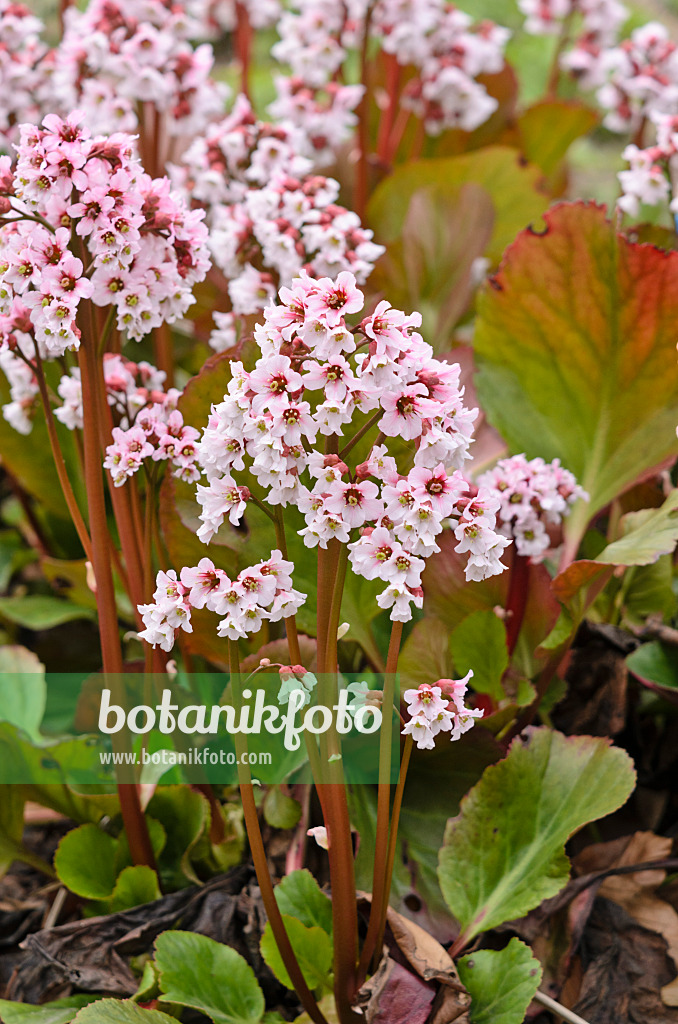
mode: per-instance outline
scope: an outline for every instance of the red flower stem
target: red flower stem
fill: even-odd
[[[385,161],[388,145],[388,141],[392,131],[398,105],[401,74],[401,67],[395,55],[383,52],[383,60],[386,72],[386,85],[388,97],[388,105],[380,122],[377,146],[377,155],[381,161]]]
[[[340,752],[339,738],[335,730],[320,735],[320,757],[315,763],[314,779],[321,804],[328,837],[328,854],[331,882],[334,943],[334,995],[340,1024],[354,1024],[360,1019],[351,1008],[357,987],[356,970],[358,934],[353,852],[346,788],[341,759],[329,759]],[[318,609],[317,613],[318,663],[318,696],[320,705],[331,707],[336,703],[337,681],[337,659],[336,626],[333,641],[331,635],[333,614],[338,617],[343,586],[342,545],[336,540],[330,540],[326,549],[318,549]]]
[[[380,954],[380,949],[377,945],[377,937],[383,930],[388,904],[384,902],[386,895],[386,873],[391,786],[390,781],[392,746],[392,711],[395,693],[395,679],[404,623],[394,621],[392,625],[385,674],[382,707],[382,721],[380,733],[379,776],[373,876],[373,892],[367,933],[360,958],[359,977],[363,979],[374,957]]]
[[[137,606],[146,602],[142,576],[137,569],[143,564],[143,547],[135,526],[131,504],[133,496],[136,492],[136,482],[128,479],[122,487],[115,486],[109,473],[105,473],[107,484],[116,523],[126,569],[124,575],[120,566],[120,575],[133,607],[137,626],[142,628],[142,620]],[[114,425],[111,408],[105,396],[101,403],[103,407],[101,448],[104,453]],[[120,559],[114,551],[114,557]]]
[[[373,11],[375,4],[373,0],[368,4],[365,14],[360,54],[361,80],[364,90],[358,109],[358,133],[359,153],[356,171],[354,197],[354,210],[364,220],[367,206],[370,147],[370,137],[369,126],[371,93],[370,84],[369,52],[370,28]]]
[[[172,336],[170,325],[163,321],[153,332],[155,357],[158,369],[164,371],[166,375],[164,385],[166,389],[174,387],[174,356]]]
[[[398,782],[396,788],[392,807],[385,875],[383,899],[384,910],[375,948],[375,953],[379,954],[383,946],[384,934],[387,913],[389,904],[393,872],[397,846],[397,837],[403,797],[413,744],[413,737],[407,734],[405,741],[401,762]]]
[[[236,50],[241,70],[241,91],[249,100],[250,96],[250,73],[252,40],[253,34],[247,11],[243,3],[236,1],[236,29],[235,34]]]
[[[506,610],[507,614],[506,623],[506,639],[509,657],[513,655],[519,636],[526,608],[529,591],[529,558],[518,554],[517,550],[514,545],[512,565],[510,570]]]
[[[83,407],[85,480],[91,528],[92,564],[95,578],[103,667],[119,703],[124,706],[124,696],[121,685],[123,665],[112,572],[100,450],[100,428],[101,422],[99,396],[103,391],[103,373],[93,348],[96,332],[84,330],[78,357],[81,379]],[[133,862],[138,865],[145,865],[155,869],[155,860],[146,821],[141,806],[136,782],[123,782],[118,775],[118,792],[122,816]],[[113,742],[116,752],[127,753],[124,734],[114,733]],[[87,302],[91,321],[91,304]]]
[[[246,751],[246,739],[243,733],[235,733],[239,784],[246,828],[256,874],[265,910],[283,962],[304,1009],[315,1024],[328,1024],[307,985],[286,931],[275,897],[255,803],[249,765],[242,763],[242,756]],[[235,707],[239,708],[242,702],[242,686],[239,653],[237,641],[229,640],[228,645],[231,682]]]
[[[411,117],[411,111],[401,107],[398,113],[384,156],[384,162],[389,165],[393,163],[404,136]]]
[[[65,501],[87,560],[92,564],[93,560],[92,543],[83,517],[81,513],[71,485],[59,440],[46,382],[42,360],[36,342],[35,346],[36,360],[35,365],[28,363],[34,371],[38,385],[45,414],[45,418],[53,459]]]

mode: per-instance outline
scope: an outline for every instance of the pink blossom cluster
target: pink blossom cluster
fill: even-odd
[[[68,111],[77,107],[84,112],[86,123],[94,130],[105,132],[136,131],[139,127],[139,104],[150,103],[156,111],[165,115],[164,127],[169,136],[189,136],[204,129],[208,122],[222,113],[228,89],[211,78],[214,61],[212,46],[206,43],[194,48],[188,40],[205,34],[207,10],[204,0],[177,2],[166,0],[91,0],[83,11],[72,5],[66,13],[64,36],[52,56],[51,84],[53,109]]]
[[[42,39],[43,23],[25,6],[12,0],[0,0],[0,147],[7,151],[17,136],[17,124],[24,122],[37,122],[45,108],[50,95],[44,63],[49,49]]]
[[[300,533],[306,546],[325,548],[332,538],[348,545],[353,572],[386,584],[377,601],[395,620],[406,621],[422,603],[421,574],[426,556],[440,549],[435,539],[449,520],[454,527],[458,551],[468,553],[467,579],[481,579],[502,571],[501,554],[509,542],[494,530],[499,499],[483,487],[474,498],[460,470],[467,458],[476,411],[464,408],[459,366],[439,361],[418,332],[422,316],[395,311],[385,299],[353,328],[348,325],[364,311],[364,297],[351,273],[344,271],[335,279],[314,280],[305,274],[279,293],[279,305],[269,305],[254,333],[261,355],[250,373],[235,360],[227,395],[213,408],[199,445],[199,457],[208,481],[198,489],[202,526],[198,535],[208,543],[226,520],[239,523],[250,496],[249,487],[238,484],[234,476],[247,469],[265,495],[266,506],[297,506],[306,522]],[[341,453],[372,427],[378,434],[365,459],[352,469]],[[399,471],[398,459],[411,467]]]
[[[557,34],[562,31],[565,22],[573,22],[578,31],[577,49],[593,51],[612,46],[617,42],[620,29],[628,17],[628,10],[617,0],[518,0],[520,9],[526,17],[525,28],[528,33],[536,35],[546,35]]]
[[[119,486],[141,469],[146,458],[156,462],[169,461],[175,476],[188,482],[194,482],[201,476],[196,466],[198,431],[185,424],[177,403],[180,393],[177,389],[162,390],[166,374],[146,362],[135,363],[116,354],[106,353],[102,362],[107,399],[113,418],[112,443],[107,446],[104,466],[111,474],[115,486]],[[77,367],[61,378],[58,389],[63,404],[55,409],[55,416],[70,429],[83,428],[83,412],[80,373]]]
[[[108,404],[111,408],[115,424],[126,428],[132,425],[138,413],[150,403],[170,401],[175,408],[180,392],[174,389],[166,394],[163,389],[166,374],[145,361],[137,363],[113,353],[105,353],[103,357],[103,373]],[[75,367],[62,377],[57,389],[63,404],[55,408],[55,416],[69,429],[83,429],[82,389],[79,368]]]
[[[334,80],[345,62],[349,49],[360,46],[366,29],[401,65],[413,68],[416,72],[403,93],[402,102],[422,118],[429,134],[438,134],[445,129],[458,127],[469,131],[486,121],[498,104],[477,80],[480,75],[500,72],[504,63],[503,53],[509,32],[489,22],[473,27],[470,17],[445,0],[377,0],[376,4],[361,0],[339,5],[330,0],[295,0],[290,9],[283,15],[278,26],[280,41],[273,46],[273,55],[291,68],[293,80],[310,90],[322,88]]]
[[[446,129],[457,128],[470,132],[487,120],[497,107],[497,102],[477,80],[479,76],[500,72],[504,65],[504,50],[510,34],[508,30],[489,21],[474,26],[469,16],[445,0],[379,0],[373,12],[375,31],[384,49],[395,56],[399,64],[414,66],[419,74],[408,83],[403,95],[403,103],[423,119],[427,132],[436,135]]]
[[[634,217],[639,216],[641,204],[658,205],[668,200],[672,193],[673,176],[678,152],[678,117],[670,115],[653,114],[652,119],[656,127],[656,144],[641,150],[636,144],[628,145],[623,152],[623,157],[630,165],[628,169],[618,173],[622,194],[617,204],[620,209]],[[668,207],[674,214],[678,212],[678,198],[672,198]]]
[[[498,515],[500,532],[515,542],[517,553],[522,556],[542,557],[552,545],[547,527],[559,527],[564,517],[568,516],[572,506],[578,499],[588,500],[588,495],[577,483],[573,474],[561,467],[558,458],[547,464],[541,457],[528,460],[523,454],[499,461],[493,469],[477,478],[478,485],[490,489],[499,496],[501,505]]]
[[[573,72],[585,88],[597,88],[597,99],[605,114],[604,125],[612,131],[623,133],[637,129],[643,120],[657,114],[674,114],[678,98],[678,47],[669,39],[666,27],[655,21],[634,30],[629,38],[614,46],[606,46],[583,37],[563,58],[563,66]]]
[[[435,745],[435,737],[442,732],[448,732],[452,741],[457,740],[474,725],[475,719],[483,717],[483,710],[467,708],[463,703],[469,681],[474,672],[470,671],[462,680],[440,679],[434,685],[422,684],[417,688],[406,690],[403,696],[410,716],[402,731],[402,735],[411,735],[417,746],[424,749],[433,749]]]
[[[35,345],[29,312],[18,299],[14,299],[5,313],[0,313],[0,368],[5,373],[10,389],[10,402],[3,406],[3,417],[19,433],[27,435],[31,432],[39,390],[36,375],[29,364],[35,355]]]
[[[258,631],[264,622],[276,622],[295,613],[307,597],[293,588],[291,573],[294,565],[283,558],[280,550],[273,550],[268,560],[244,569],[233,581],[207,558],[201,559],[197,566],[182,568],[179,578],[174,570],[158,573],[152,603],[139,607],[145,628],[138,636],[154,647],[159,644],[165,652],[172,649],[178,631],[192,632],[191,610],[205,608],[223,617],[218,626],[218,635],[235,641]]]
[[[48,114],[41,128],[22,124],[14,171],[8,157],[0,157],[0,198],[5,216],[0,221],[0,325],[19,318],[32,333],[43,357],[56,358],[80,346],[80,330],[77,319],[80,301],[90,299],[96,306],[115,308],[118,329],[137,340],[162,323],[181,318],[193,302],[192,286],[205,277],[209,265],[202,211],[188,211],[182,198],[171,190],[169,179],[150,179],[134,155],[132,138],[124,134],[92,137],[77,113],[64,119]],[[0,335],[1,346],[11,345],[11,332]]]
[[[126,427],[114,427],[112,431],[113,442],[107,446],[104,467],[110,472],[115,486],[121,486],[141,468],[145,460],[150,458],[153,462],[168,461],[173,467],[173,475],[189,483],[199,479],[200,473],[196,465],[199,431],[185,424],[181,412],[174,407],[174,395],[170,392],[139,412],[132,426]]]
[[[363,85],[347,84],[331,80],[320,86],[310,86],[302,77],[277,75],[274,79],[277,97],[267,108],[270,115],[275,120],[296,128],[302,141],[302,151],[316,166],[321,167],[333,163],[337,150],[351,138],[352,133],[358,122],[356,110],[364,93]]]
[[[275,25],[281,15],[282,7],[280,0],[207,0],[207,9],[204,16],[207,32],[231,32],[236,29],[238,22],[238,5],[246,15],[249,23],[254,29],[262,29],[269,28]]]
[[[197,138],[185,155],[181,168],[175,168],[175,181],[207,210],[207,222],[210,228],[209,245],[213,260],[229,281],[228,290],[234,316],[217,317],[219,329],[212,342],[217,351],[230,346],[235,339],[235,317],[259,312],[275,295],[279,285],[288,285],[303,269],[313,277],[334,276],[349,268],[363,284],[384,249],[372,242],[372,232],[362,228],[359,217],[336,203],[340,186],[332,179],[310,174],[311,162],[298,154],[298,133],[282,125],[272,125],[257,121],[247,100],[240,96],[230,117],[210,127],[204,137]]]

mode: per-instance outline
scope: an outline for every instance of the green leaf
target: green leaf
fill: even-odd
[[[265,1010],[264,997],[252,969],[243,957],[233,949],[200,934],[178,931],[166,931],[156,939],[156,964],[160,972],[160,986],[166,1001],[198,1010],[206,1014],[217,1024],[258,1024]]]
[[[558,457],[590,494],[590,503],[579,502],[565,524],[570,546],[575,549],[593,515],[645,473],[678,453],[675,425],[678,420],[678,375],[676,371],[675,324],[678,319],[678,255],[631,243],[617,233],[601,207],[581,202],[554,206],[543,216],[547,226],[543,232],[523,231],[507,252],[501,269],[479,299],[474,347],[479,368],[476,380],[479,399],[490,420],[514,451],[551,459]]]
[[[503,950],[482,950],[458,960],[459,976],[472,998],[469,1014],[471,1024],[523,1024],[528,1007],[538,988],[542,974],[541,964],[532,956],[530,948],[517,938],[513,938]]]
[[[415,192],[430,185],[442,186],[452,190],[468,183],[482,188],[491,197],[494,209],[494,226],[491,239],[484,253],[497,264],[505,248],[526,225],[538,219],[548,204],[547,197],[538,191],[539,172],[538,168],[525,165],[517,151],[508,147],[488,146],[481,150],[449,158],[413,161],[399,167],[375,189],[369,204],[368,217],[370,225],[374,228],[379,241],[388,243],[400,237],[411,198]]]
[[[332,906],[330,898],[322,892],[315,878],[306,868],[292,872],[284,877],[275,889],[275,896],[281,913],[299,920],[307,927],[320,927],[331,937],[333,928],[332,915]]]
[[[577,102],[551,99],[537,102],[522,113],[518,120],[523,152],[529,161],[538,165],[547,177],[553,175],[561,164],[571,144],[578,138],[588,133],[597,123],[598,117],[592,109]]]
[[[45,709],[47,692],[44,667],[34,653],[20,646],[0,646],[0,718],[20,728],[34,741],[41,742],[40,727]]]
[[[497,702],[506,696],[501,684],[501,680],[509,662],[505,626],[493,611],[478,611],[465,618],[453,631],[450,638],[450,647],[457,677],[464,676],[471,668],[474,674],[470,685],[476,692],[490,694]]]
[[[55,854],[54,863],[60,881],[74,893],[87,899],[101,900],[110,898],[114,891],[116,882],[115,861],[117,841],[93,824],[85,824],[68,832],[61,841]]]
[[[319,927],[308,927],[295,917],[282,915],[288,936],[305,980],[311,990],[331,988],[330,975],[333,958],[332,942],[326,931]],[[267,922],[260,944],[261,953],[267,965],[282,984],[291,989],[294,987],[281,957],[269,922]]]
[[[641,627],[649,616],[658,616],[666,621],[672,619],[676,613],[677,603],[676,595],[673,590],[673,571],[672,558],[669,554],[659,557],[655,563],[634,568],[624,575],[622,605],[624,618],[623,623]]]
[[[130,1000],[103,999],[91,1004],[77,1014],[74,1020],[77,1024],[176,1024],[176,1018],[155,1010],[143,1009]]]
[[[400,237],[392,242],[376,266],[370,281],[370,288],[389,296],[389,301],[397,308],[419,310],[423,317],[422,331],[437,353],[449,351],[453,328],[467,308],[474,288],[473,264],[484,252],[491,236],[494,218],[494,209],[491,197],[482,187],[470,182],[455,190],[446,182],[418,189],[411,197]]]
[[[629,513],[623,517],[624,535],[618,540],[606,546],[595,561],[607,564],[637,566],[653,564],[661,555],[674,553],[678,537],[678,489],[672,491],[660,509],[647,509]]]
[[[450,633],[470,614],[481,610],[491,612],[496,606],[507,607],[509,574],[505,572],[486,580],[469,584],[465,579],[466,557],[454,552],[456,541],[451,531],[446,531],[437,539],[442,550],[428,559],[422,582],[425,596],[424,610],[427,616],[432,615],[441,622],[445,635]],[[518,642],[513,658],[513,667],[531,679],[541,667],[534,653],[553,627],[558,617],[560,607],[552,592],[552,580],[544,564],[528,566],[529,580],[527,604]]]
[[[158,860],[161,879],[165,888],[173,889],[183,887],[187,880],[201,884],[191,864],[191,855],[209,825],[209,804],[201,793],[184,786],[164,786],[157,789],[147,807],[147,816],[158,820],[165,831],[166,839]]]
[[[0,1000],[0,1020],[5,1024],[70,1024],[79,1009],[99,999],[95,995],[80,995],[56,1001],[40,1006]]]
[[[671,691],[675,694],[678,689],[678,648],[672,645],[662,643],[658,641],[653,641],[642,645],[626,657],[626,664],[629,670],[644,681],[648,681],[655,684],[660,690],[664,688]]]
[[[0,618],[4,618],[16,624],[35,631],[47,630],[68,622],[85,618],[93,619],[96,615],[92,609],[78,606],[56,597],[35,594],[18,597],[0,597]]]
[[[449,822],[440,854],[438,875],[444,898],[459,923],[465,941],[508,920],[517,918],[559,891],[569,879],[569,862],[563,849],[565,841],[584,824],[611,813],[625,802],[634,786],[635,774],[631,760],[623,750],[611,746],[606,740],[582,736],[567,737],[548,729],[535,729],[526,741],[514,740],[506,758],[489,768],[463,801],[460,814]]]
[[[265,820],[271,827],[279,829],[292,829],[298,824],[301,814],[301,805],[298,801],[282,792],[280,786],[274,785],[269,788],[263,803],[263,809]]]
[[[161,893],[156,872],[147,866],[136,865],[124,868],[117,878],[110,903],[110,908],[109,912],[113,913],[129,909],[161,898]]]
[[[407,914],[407,904],[419,900],[423,906],[417,921],[445,941],[453,939],[449,911],[441,896],[437,873],[438,857],[448,819],[457,813],[462,798],[479,779],[487,767],[502,757],[502,749],[487,730],[476,727],[455,743],[443,740],[431,751],[415,751],[408,772],[406,796],[402,809],[398,834],[391,902],[395,909]],[[372,890],[376,815],[376,792],[374,787],[354,786],[350,792],[350,813],[352,822],[360,833],[360,844],[356,860],[356,879],[358,887],[368,891]]]
[[[401,690],[410,687],[416,687],[423,683],[432,683],[442,678],[451,678],[454,670],[449,647],[449,634],[443,622],[432,616],[428,616],[417,622],[403,645],[398,661],[398,674]]]

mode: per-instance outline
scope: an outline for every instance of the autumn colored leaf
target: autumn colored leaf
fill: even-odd
[[[676,324],[678,317],[678,253],[664,253],[652,247],[630,243],[614,229],[603,206],[580,202],[553,206],[544,217],[547,226],[542,233],[524,230],[507,252],[501,268],[479,301],[479,315],[474,345],[479,369],[476,381],[479,397],[491,423],[500,431],[512,451],[552,459],[558,457],[590,494],[590,503],[579,502],[566,524],[567,548],[573,554],[590,518],[642,476],[678,452],[675,428],[678,421],[678,374],[676,370]]]

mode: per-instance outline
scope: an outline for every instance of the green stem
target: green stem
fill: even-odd
[[[339,458],[345,462],[345,457],[370,429],[377,424],[384,414],[383,409],[379,408],[356,433],[346,445],[339,453]]]
[[[287,934],[275,896],[269,870],[255,802],[249,766],[242,762],[242,756],[246,751],[246,740],[244,734],[237,732],[235,738],[237,767],[245,824],[257,878],[265,910],[283,962],[304,1009],[315,1024],[328,1024],[307,985]],[[237,711],[242,703],[242,686],[239,653],[237,641],[229,640],[229,663],[234,702]]]

